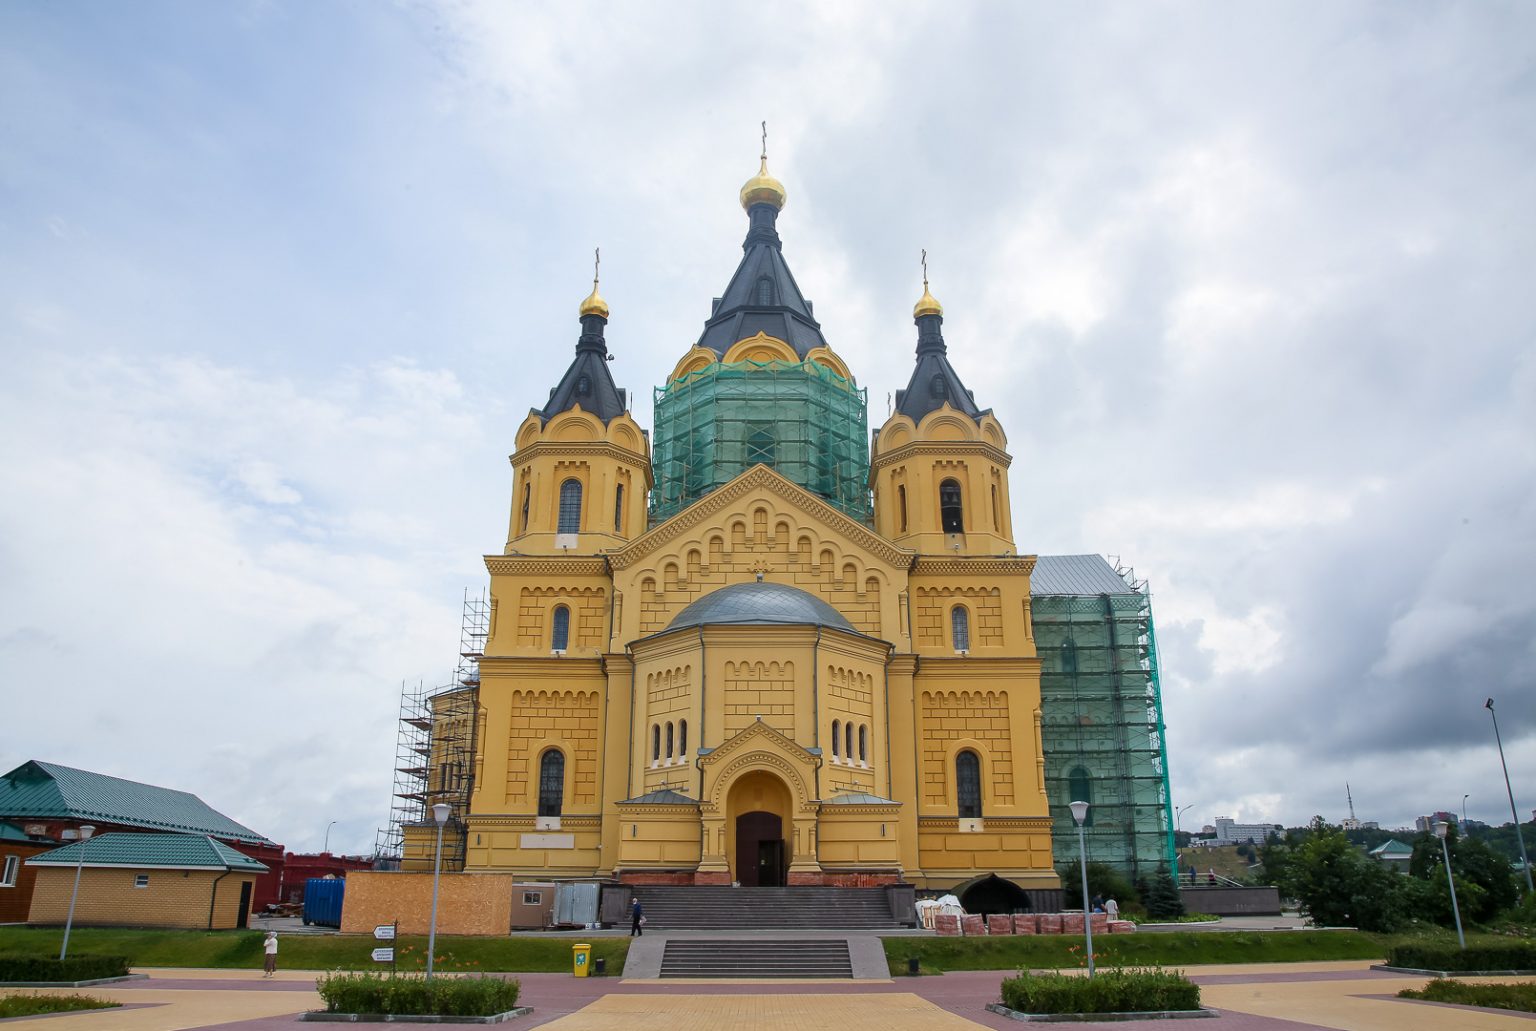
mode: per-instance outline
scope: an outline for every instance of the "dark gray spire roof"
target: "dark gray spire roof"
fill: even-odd
[[[750,229],[743,245],[744,256],[721,297],[717,299],[697,344],[723,356],[733,344],[761,332],[789,343],[801,359],[816,346],[826,346],[826,341],[812,313],[812,305],[803,296],[782,255],[781,242],[775,228],[778,211],[772,204],[758,203],[749,208]]]
[[[801,589],[789,585],[764,581],[737,584],[716,590],[690,603],[668,624],[667,630],[716,624],[767,624],[820,625],[858,633],[845,617],[825,601]]]
[[[985,412],[976,405],[971,391],[967,389],[947,359],[947,349],[941,333],[942,315],[930,314],[917,317],[914,321],[919,328],[916,364],[906,389],[896,391],[895,410],[917,422],[948,402],[953,409],[977,419]]]
[[[561,412],[571,410],[579,404],[583,411],[593,414],[605,424],[623,413],[627,407],[626,391],[616,388],[607,364],[608,355],[604,332],[606,320],[601,315],[589,314],[580,318],[583,330],[576,346],[576,356],[557,386],[552,390],[548,402],[540,412],[546,420]]]

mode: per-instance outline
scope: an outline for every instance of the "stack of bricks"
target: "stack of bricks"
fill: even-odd
[[[1080,936],[1084,934],[1084,915],[1080,913],[1060,914],[1027,914],[953,915],[939,914],[934,917],[934,932],[940,936],[1027,935],[1067,934]],[[1092,933],[1099,934],[1133,933],[1136,929],[1136,923],[1126,920],[1110,921],[1104,913],[1091,914]]]
[[[963,933],[967,936],[979,936],[987,933],[986,918],[982,915],[964,914],[961,918],[961,925]]]
[[[961,934],[961,921],[959,915],[949,914],[939,914],[934,917],[934,929],[937,936],[957,936]]]

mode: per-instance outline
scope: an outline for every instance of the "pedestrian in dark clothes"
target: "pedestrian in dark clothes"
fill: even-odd
[[[642,905],[638,899],[632,897],[631,903],[632,919],[632,924],[630,936],[639,936],[643,935],[643,928],[644,918]]]

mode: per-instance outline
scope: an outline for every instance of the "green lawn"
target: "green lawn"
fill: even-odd
[[[71,954],[95,953],[127,956],[135,967],[199,967],[258,970],[262,965],[262,931],[207,932],[142,929],[74,928],[70,941]],[[555,972],[571,970],[571,948],[575,938],[493,938],[438,935],[436,970],[447,971]],[[315,935],[280,935],[279,968],[293,970],[387,970],[389,965],[373,963],[369,955],[380,943],[367,936]],[[0,926],[0,953],[57,955],[61,937],[60,930]],[[610,974],[621,972],[631,939],[593,937],[581,940],[593,946],[593,958],[605,957]],[[426,936],[403,936],[396,943],[400,971],[422,970],[425,966]]]

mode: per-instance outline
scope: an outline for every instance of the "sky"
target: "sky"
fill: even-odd
[[[0,4],[0,371],[0,768],[38,758],[185,790],[292,849],[368,853],[388,816],[401,684],[446,683],[456,658],[462,597],[487,585],[482,556],[504,544],[514,429],[568,365],[599,245],[614,375],[650,426],[650,393],[692,343],[741,254],[740,184],[756,172],[760,121],[789,201],[778,223],[787,261],[880,421],[911,368],[924,248],[953,365],[1008,432],[1015,539],[1023,552],[1110,555],[1150,584],[1160,649],[1173,800],[1186,830],[1220,817],[1291,825],[1349,814],[1397,827],[1438,809],[1499,823],[1511,818],[1485,698],[1495,698],[1515,799],[1527,818],[1536,802],[1536,8],[1522,3],[792,3],[222,2]]]

